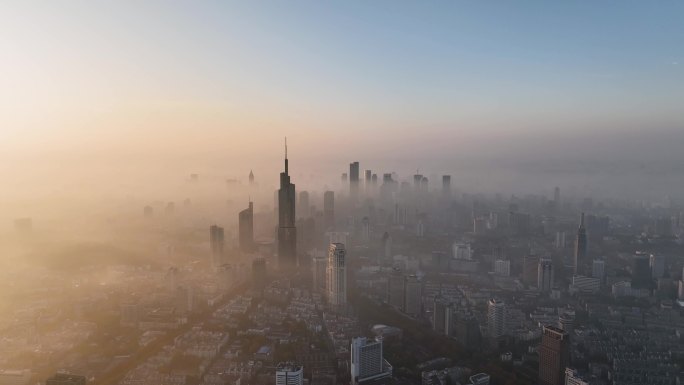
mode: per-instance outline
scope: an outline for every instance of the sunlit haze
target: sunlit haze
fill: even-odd
[[[490,384],[674,385],[684,381],[681,336],[684,310],[684,1],[31,1],[7,0],[0,6],[0,385],[257,385]]]

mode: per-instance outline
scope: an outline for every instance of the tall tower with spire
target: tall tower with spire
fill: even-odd
[[[250,170],[249,177],[248,176],[249,180],[249,184],[252,185],[254,184],[255,178],[254,180],[254,175],[252,170]]]
[[[587,263],[588,246],[587,241],[587,234],[585,224],[585,217],[584,212],[582,212],[575,242],[574,267],[574,274],[584,274],[585,266]]]
[[[295,200],[296,198],[295,185],[291,183],[289,173],[287,153],[287,141],[285,137],[285,149],[284,172],[280,172],[280,188],[278,191],[278,216],[279,220],[278,233],[278,255],[279,267],[282,269],[294,269],[297,265],[297,256],[296,241],[297,237],[295,223]]]

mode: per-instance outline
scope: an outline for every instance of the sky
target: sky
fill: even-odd
[[[361,1],[339,2],[301,1],[201,1],[4,1],[0,6],[0,155],[2,176],[15,178],[19,164],[23,175],[58,172],[64,168],[94,170],[126,164],[126,170],[174,165],[215,168],[280,160],[284,135],[289,137],[292,162],[302,168],[358,160],[392,167],[393,162],[405,162],[404,169],[437,165],[445,170],[449,162],[471,158],[491,161],[580,160],[610,161],[620,159],[684,164],[678,148],[684,138],[684,3],[677,1],[577,1],[571,2],[511,1]]]

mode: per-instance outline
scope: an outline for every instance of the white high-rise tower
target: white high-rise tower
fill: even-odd
[[[326,278],[326,293],[329,304],[333,306],[342,306],[346,305],[347,299],[346,276],[346,251],[343,243],[331,243],[329,247],[328,261]]]

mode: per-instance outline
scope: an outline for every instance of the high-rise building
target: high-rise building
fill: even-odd
[[[224,229],[217,225],[211,225],[210,228],[210,236],[211,258],[211,268],[217,268],[223,263],[224,245]]]
[[[449,198],[451,195],[451,176],[449,175],[443,175],[442,178],[442,193],[445,198]]]
[[[362,218],[361,223],[361,240],[366,243],[370,241],[370,219],[366,216]]]
[[[397,309],[403,309],[404,304],[405,292],[405,282],[404,277],[401,271],[396,269],[388,276],[388,281],[387,302],[393,307]]]
[[[539,350],[539,381],[540,385],[559,385],[564,384],[565,370],[569,364],[570,348],[569,336],[567,332],[554,326],[544,326],[542,333],[542,341]]]
[[[559,315],[558,327],[566,332],[570,335],[572,335],[574,330],[575,315],[574,311],[565,311]]]
[[[503,260],[499,259],[494,261],[494,271],[496,275],[503,276],[507,277],[510,276],[510,260]]]
[[[522,279],[524,284],[531,286],[537,287],[538,281],[538,274],[539,256],[531,255],[525,255],[523,258],[523,274]]]
[[[433,303],[433,318],[432,322],[433,330],[438,333],[445,333],[446,329],[447,309],[449,309],[449,305],[447,301],[443,298],[438,296],[434,298]]]
[[[554,209],[558,210],[559,209],[560,209],[561,204],[561,200],[560,189],[557,185],[554,190]]]
[[[299,194],[299,201],[298,208],[297,217],[302,218],[306,218],[310,216],[310,210],[309,195],[308,191],[301,191]]]
[[[572,278],[572,287],[576,290],[580,292],[589,293],[596,293],[600,290],[601,284],[601,280],[598,278],[588,277],[580,275],[574,275]]]
[[[554,272],[552,260],[541,258],[538,265],[537,286],[538,290],[542,292],[550,292],[553,287],[554,281]]]
[[[252,261],[252,286],[254,289],[259,291],[264,289],[267,283],[267,273],[266,258],[257,258]]]
[[[585,265],[588,263],[587,258],[588,251],[587,234],[585,226],[585,214],[581,213],[580,225],[579,225],[575,242],[574,265],[574,274],[584,274],[585,269]]]
[[[276,385],[303,385],[304,381],[303,376],[303,367],[299,365],[289,362],[285,363],[279,363],[276,368]]]
[[[632,288],[637,289],[646,289],[650,288],[651,284],[651,273],[650,260],[649,256],[643,253],[638,252],[637,254],[633,256],[632,263],[632,280],[631,284]]]
[[[405,281],[404,286],[405,290],[403,311],[407,314],[414,316],[419,316],[422,312],[422,284],[415,275],[410,275],[405,277]]]
[[[352,202],[356,202],[358,200],[359,184],[359,162],[354,162],[349,164],[349,178],[350,194],[350,198]]]
[[[255,183],[255,178],[252,170],[251,169],[248,177],[249,181],[249,184],[252,185]]]
[[[70,374],[64,373],[57,373],[46,380],[46,385],[86,385],[86,377],[81,375]]]
[[[327,191],[324,193],[323,204],[324,224],[325,230],[329,230],[334,229],[335,225],[334,210],[334,191]]]
[[[327,267],[328,259],[327,257],[317,256],[312,259],[313,285],[313,291],[320,293],[325,293],[327,285]]]
[[[555,248],[561,250],[565,248],[566,246],[566,233],[563,231],[558,231],[556,232],[555,241]]]
[[[362,384],[372,380],[388,377],[392,375],[392,368],[387,361],[384,360],[383,353],[382,339],[378,338],[374,340],[368,339],[365,337],[352,338],[351,347],[351,376],[352,384]]]
[[[382,239],[383,247],[383,254],[385,258],[391,258],[392,256],[392,239],[388,232],[384,232]]]
[[[566,368],[565,373],[565,380],[564,385],[591,385],[591,381],[588,380],[580,374],[577,370],[570,368]]]
[[[372,179],[372,171],[370,170],[365,170],[365,184],[367,191],[369,187],[370,187]]]
[[[494,338],[498,338],[506,334],[505,326],[506,324],[506,308],[504,302],[500,300],[495,299],[491,299],[488,301],[487,320],[487,326],[489,337]]]
[[[652,278],[656,279],[664,277],[666,264],[664,255],[650,254],[650,262],[651,274]]]
[[[606,274],[605,263],[606,262],[602,259],[594,259],[592,265],[592,272],[591,276],[598,279],[603,283],[604,283]]]
[[[341,307],[346,305],[347,299],[346,265],[346,251],[343,243],[333,243],[329,245],[327,269],[326,291],[328,303],[334,307]]]
[[[239,224],[238,228],[239,232],[239,247],[241,251],[245,252],[249,252],[254,250],[254,233],[253,210],[253,202],[250,201],[247,208],[239,212]]]
[[[295,222],[295,202],[296,196],[295,189],[295,185],[291,183],[289,174],[287,152],[287,140],[285,143],[285,169],[280,175],[280,188],[278,191],[278,210],[279,214],[278,241],[278,252],[279,268],[286,270],[293,270],[297,265],[297,236]]]

